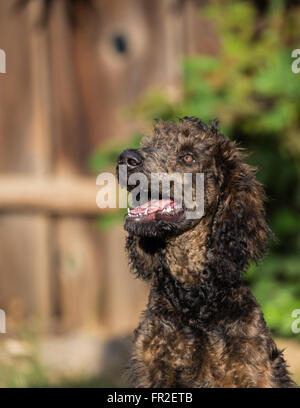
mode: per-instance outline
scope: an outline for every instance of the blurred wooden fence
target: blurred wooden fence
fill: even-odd
[[[17,13],[14,8],[14,0],[0,1],[0,48],[6,52],[7,73],[0,76],[0,308],[6,311],[9,331],[29,321],[39,322],[43,330],[60,332],[97,326],[104,327],[113,335],[132,330],[145,303],[146,286],[129,275],[124,250],[124,233],[121,225],[99,234],[95,226],[95,217],[102,214],[95,204],[96,192],[96,177],[88,173],[87,158],[104,139],[123,139],[131,132],[131,124],[120,117],[119,109],[132,103],[147,89],[153,86],[163,86],[166,92],[172,92],[180,82],[179,59],[185,53],[210,53],[216,51],[217,42],[210,26],[202,20],[198,5],[194,1],[156,0],[96,0],[96,11],[91,12],[87,9],[77,10],[78,25],[72,28],[66,14],[63,1],[55,1],[48,25],[42,29],[37,26],[43,1],[32,0],[24,10]]]

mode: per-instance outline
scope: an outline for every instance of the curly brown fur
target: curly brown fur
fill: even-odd
[[[127,248],[133,272],[139,277],[151,282],[149,300],[141,322],[135,331],[133,356],[131,360],[130,375],[133,385],[137,387],[295,387],[286,369],[285,360],[273,341],[258,304],[248,288],[242,282],[242,274],[251,261],[256,261],[265,253],[267,241],[271,233],[265,221],[263,204],[264,196],[262,188],[254,176],[254,169],[245,163],[243,154],[237,146],[218,131],[216,122],[208,126],[196,118],[184,118],[178,123],[158,121],[152,137],[143,140],[141,149],[135,151],[143,160],[130,172],[141,171],[149,178],[152,172],[201,172],[205,174],[205,213],[200,220],[136,222],[126,218],[125,227],[129,233],[127,240]],[[188,164],[181,162],[182,152],[193,153],[194,163]]]

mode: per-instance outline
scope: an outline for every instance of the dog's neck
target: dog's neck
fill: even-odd
[[[166,239],[164,248],[160,252],[160,262],[170,273],[175,279],[186,286],[198,286],[202,278],[203,273],[206,274],[205,266],[207,262],[207,248],[210,235],[210,219],[204,218],[192,229],[188,230],[177,236]]]
[[[141,237],[130,234],[127,239],[127,249],[134,272],[141,278],[148,279],[159,270],[163,267],[177,281],[187,286],[198,286],[203,272],[206,273],[205,266],[207,263],[207,254],[208,242],[210,238],[211,222],[208,218],[204,218],[193,228],[175,236],[171,236],[163,238],[155,237]]]
[[[152,282],[152,290],[155,295],[151,297],[151,303],[149,307],[156,309],[159,314],[176,309],[177,315],[181,315],[182,319],[190,323],[196,319],[198,324],[200,320],[208,320],[222,313],[223,304],[221,299],[227,291],[226,298],[229,302],[231,292],[236,289],[231,286],[227,286],[220,281],[214,272],[214,266],[211,265],[209,252],[210,244],[211,220],[204,218],[196,227],[179,235],[165,239],[157,238],[143,238],[129,235],[127,242],[127,247],[134,272],[139,276]],[[239,279],[235,287],[241,286]]]

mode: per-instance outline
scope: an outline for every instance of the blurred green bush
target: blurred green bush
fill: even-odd
[[[269,222],[278,239],[272,246],[269,256],[258,265],[251,265],[246,277],[264,312],[266,320],[274,333],[280,336],[291,336],[292,310],[300,307],[300,114],[300,74],[294,74],[291,69],[292,60],[291,53],[294,48],[300,48],[300,7],[286,7],[284,1],[273,1],[264,13],[259,13],[251,2],[216,0],[200,10],[213,24],[219,35],[221,42],[220,53],[216,56],[195,56],[185,58],[183,62],[183,91],[181,97],[175,102],[171,100],[160,90],[154,90],[147,94],[132,110],[132,114],[147,120],[155,118],[174,120],[183,116],[197,116],[206,122],[216,117],[220,120],[221,130],[228,136],[236,140],[251,153],[248,162],[258,168],[257,178],[264,184],[268,198],[266,210]]]

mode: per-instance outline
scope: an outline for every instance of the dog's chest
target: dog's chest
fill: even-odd
[[[179,329],[163,324],[155,324],[147,322],[147,329],[143,328],[137,332],[135,344],[135,357],[139,362],[139,366],[144,374],[143,379],[144,383],[139,385],[147,387],[186,387],[191,386],[206,387],[213,386],[212,372],[214,377],[220,377],[224,376],[225,364],[223,361],[223,343],[221,339],[216,340],[215,336],[210,334],[189,328],[183,328]]]

